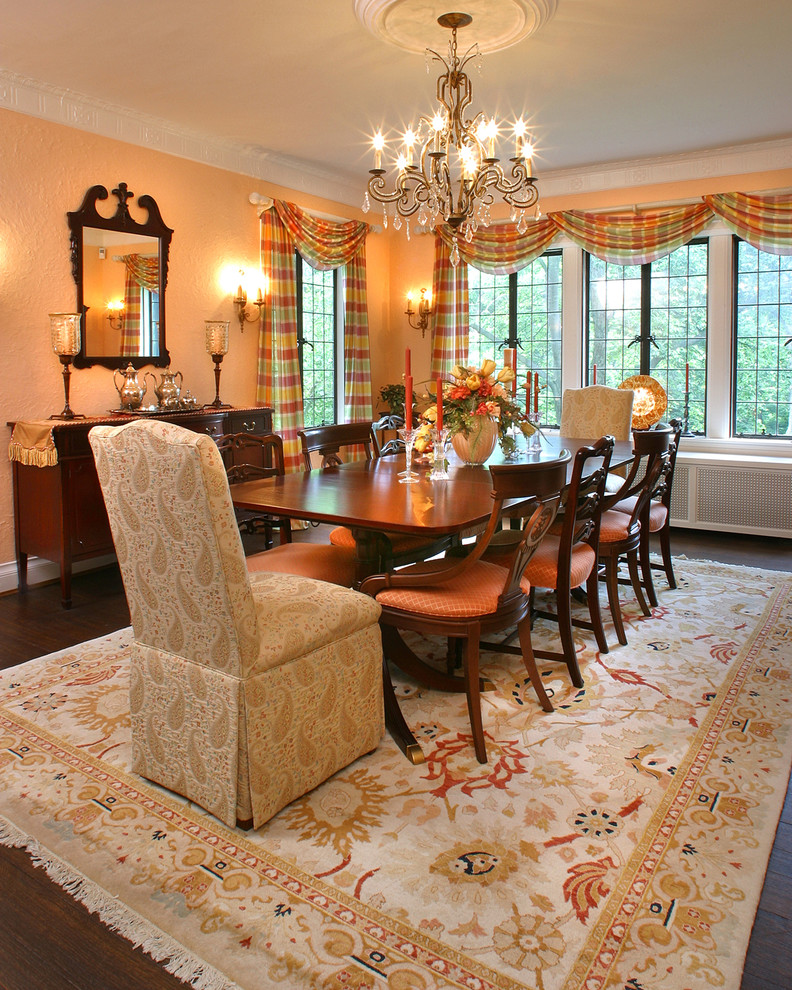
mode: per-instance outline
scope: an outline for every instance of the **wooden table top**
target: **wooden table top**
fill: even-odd
[[[338,467],[291,473],[280,477],[244,482],[230,486],[233,502],[239,508],[328,523],[342,523],[348,526],[434,536],[444,536],[486,522],[492,509],[492,480],[488,467],[464,465],[449,452],[449,481],[433,482],[429,480],[429,467],[417,466],[418,483],[409,485],[398,483],[398,472],[404,469],[404,458],[399,456],[382,457],[375,460],[350,462]],[[542,460],[555,459],[563,448],[575,453],[578,448],[592,441],[585,438],[548,437],[543,443]],[[617,466],[632,461],[632,444],[620,441],[614,450],[612,465]],[[536,463],[537,456],[523,455],[516,463]],[[490,463],[505,463],[499,450],[490,459]]]

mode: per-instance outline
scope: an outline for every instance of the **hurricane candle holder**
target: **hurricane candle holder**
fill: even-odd
[[[433,465],[429,477],[429,481],[441,481],[448,480],[449,476],[447,468],[446,449],[446,445],[449,435],[449,430],[445,428],[438,429],[436,428],[432,430],[433,456]]]
[[[413,447],[415,438],[418,432],[416,428],[404,428],[398,429],[398,433],[405,445],[405,455],[406,465],[405,470],[399,473],[399,483],[404,484],[411,484],[416,483],[420,480],[418,474],[412,470]]]
[[[51,342],[53,350],[58,356],[63,368],[63,382],[65,401],[64,409],[61,413],[52,415],[49,419],[58,419],[69,420],[77,418],[86,418],[81,414],[77,414],[71,409],[69,401],[70,393],[70,366],[75,355],[79,353],[81,346],[81,314],[63,313],[50,314],[51,334]]]
[[[534,431],[528,439],[527,448],[529,454],[540,453],[542,449],[541,440],[541,419],[539,413],[533,413],[528,416],[529,423],[534,427]]]

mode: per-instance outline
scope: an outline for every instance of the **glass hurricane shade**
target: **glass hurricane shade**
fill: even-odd
[[[228,352],[229,336],[229,321],[205,321],[206,329],[206,349],[209,354],[216,355],[224,355]]]
[[[51,340],[53,351],[60,356],[74,356],[79,353],[81,345],[81,314],[66,313],[49,314],[51,326]]]

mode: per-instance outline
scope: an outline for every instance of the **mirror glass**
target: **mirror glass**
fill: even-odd
[[[122,182],[112,192],[119,202],[114,214],[106,216],[99,212],[96,201],[109,198],[105,186],[90,188],[79,210],[68,214],[71,237],[72,267],[77,289],[77,310],[83,314],[81,353],[74,360],[75,367],[83,367],[98,364],[114,369],[132,364],[137,368],[147,364],[163,367],[169,363],[165,334],[165,293],[171,229],[165,226],[155,202],[150,196],[141,196],[136,202],[144,211],[137,220],[130,212],[129,203],[135,196]]]

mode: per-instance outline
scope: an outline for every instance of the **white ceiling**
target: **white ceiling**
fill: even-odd
[[[354,0],[225,0],[134,0],[1,0],[0,67],[6,79],[22,79],[161,121],[246,153],[304,166],[309,173],[332,175],[362,192],[372,160],[369,139],[378,126],[393,133],[433,106],[438,65],[426,73],[424,57],[391,45],[367,30],[355,14]],[[677,154],[792,137],[792,0],[557,0],[557,10],[537,32],[509,48],[484,55],[481,75],[471,66],[475,110],[531,121],[537,149],[536,173]],[[443,50],[446,36],[434,23],[435,0],[425,0],[426,40]],[[460,32],[460,50],[476,41],[476,21]],[[488,0],[491,7],[514,0]]]

